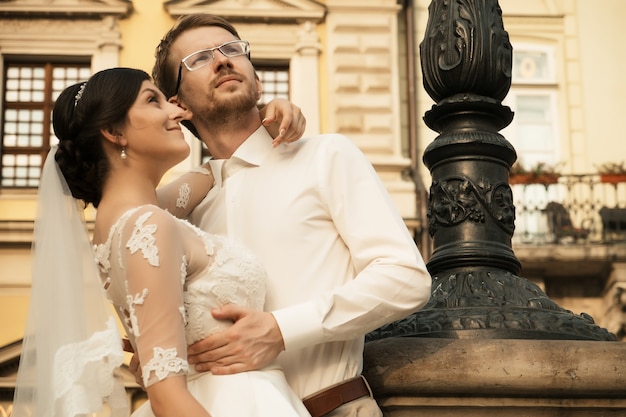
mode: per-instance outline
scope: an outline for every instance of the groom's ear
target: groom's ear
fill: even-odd
[[[263,85],[258,75],[259,74],[255,72],[255,79],[257,94],[257,101],[260,100],[263,94]]]

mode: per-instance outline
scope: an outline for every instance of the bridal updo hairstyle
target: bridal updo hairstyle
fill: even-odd
[[[112,68],[95,73],[86,83],[75,84],[65,89],[59,96],[54,105],[52,119],[55,134],[60,141],[55,156],[56,161],[62,172],[74,198],[83,200],[86,205],[90,203],[97,208],[101,200],[103,185],[109,170],[109,163],[104,150],[101,130],[116,130],[122,127],[127,120],[127,114],[137,97],[143,81],[150,80],[150,76],[144,71],[130,68]]]

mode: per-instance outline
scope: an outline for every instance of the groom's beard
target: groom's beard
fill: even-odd
[[[259,98],[255,81],[246,79],[243,83],[237,86],[233,86],[231,91],[222,91],[215,95],[215,90],[211,89],[204,106],[199,106],[201,111],[193,113],[211,126],[218,126],[235,122],[241,119],[242,115],[247,115],[249,111],[256,107]],[[222,78],[218,76],[217,80]],[[219,74],[223,76],[227,74]]]

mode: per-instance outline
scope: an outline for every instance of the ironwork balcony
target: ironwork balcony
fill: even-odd
[[[511,177],[511,184],[516,211],[515,230],[512,242],[516,248],[531,245],[551,244],[560,245],[626,244],[626,175],[613,179],[597,174],[582,174],[580,175],[561,175],[552,179],[538,179],[531,183],[518,183]]]

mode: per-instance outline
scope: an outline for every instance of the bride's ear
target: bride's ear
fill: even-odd
[[[182,120],[190,120],[193,115],[193,114],[182,101],[179,100],[178,95],[175,95],[168,100],[168,102],[173,104],[183,110]]]
[[[109,142],[119,146],[127,146],[125,145],[127,144],[122,142],[126,142],[121,139],[123,135],[112,128],[104,128],[100,130],[101,135]]]

